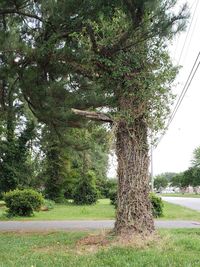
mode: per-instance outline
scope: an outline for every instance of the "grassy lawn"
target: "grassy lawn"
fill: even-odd
[[[164,217],[160,218],[160,220],[179,220],[177,219],[186,220],[191,220],[200,221],[200,212],[196,211],[195,211],[191,209],[170,203],[164,201]]]
[[[185,197],[188,198],[186,197],[193,198],[200,198],[200,194],[196,194],[186,193],[185,194],[179,193],[165,193],[167,194],[162,194],[159,196],[168,197]]]
[[[77,206],[70,203],[66,204],[59,204],[55,205],[55,208],[49,211],[46,211],[36,212],[34,217],[28,218],[16,218],[13,220],[80,220],[87,220],[92,219],[96,220],[107,219],[113,219],[115,214],[114,206],[110,205],[110,200],[108,199],[100,199],[96,205],[86,206]],[[5,212],[5,208],[0,208],[0,220],[4,220],[7,218],[2,217],[3,212]]]
[[[11,220],[70,220],[89,220],[114,219],[115,215],[115,211],[113,206],[110,203],[109,199],[100,199],[96,205],[88,206],[76,206],[72,204],[56,205],[55,208],[49,211],[37,212],[34,217],[28,218],[24,217],[20,218],[14,218]],[[164,217],[160,218],[163,220],[174,220],[178,219],[187,220],[193,220],[200,221],[200,212],[194,211],[193,210],[176,205],[165,202],[164,205]],[[9,220],[2,215],[5,211],[5,207],[0,207],[0,220]]]
[[[200,249],[200,229],[182,229],[180,230],[165,230],[159,231],[161,238],[153,242],[151,241],[144,247],[127,247],[111,246],[102,248],[101,246],[95,250],[94,246],[88,245],[83,246],[77,245],[77,241],[90,233],[72,232],[64,232],[40,234],[26,234],[8,233],[0,234],[0,267],[28,267],[26,266],[38,267],[93,267],[147,267],[151,266],[156,267],[200,267],[200,261],[199,253]]]

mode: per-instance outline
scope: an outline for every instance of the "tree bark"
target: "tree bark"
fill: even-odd
[[[149,176],[148,172],[149,162],[147,136],[147,127],[141,116],[130,125],[125,120],[121,120],[118,124],[116,138],[117,136],[116,150],[118,161],[118,199],[115,229],[116,234],[151,234],[154,230],[154,224],[149,197]]]

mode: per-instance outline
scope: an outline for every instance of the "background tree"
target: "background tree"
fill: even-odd
[[[87,171],[89,172],[85,173],[84,177],[81,177],[78,182],[75,190],[74,193],[73,197],[75,204],[81,205],[85,204],[88,205],[95,204],[97,201],[98,197],[98,193],[99,193],[96,187],[96,183],[95,178],[96,180],[95,174],[91,171]]]
[[[199,168],[200,166],[200,147],[197,147],[193,152],[192,166],[195,167]]]
[[[95,181],[99,186],[106,181],[106,176],[108,161],[107,162],[108,152],[108,139],[109,133],[101,127],[92,125],[86,129],[65,129],[65,135],[63,132],[60,140],[56,133],[57,132],[49,131],[47,128],[43,137],[44,167],[44,171],[42,175],[46,176],[44,186],[47,197],[56,201],[60,201],[64,198],[73,198],[74,191],[76,187],[78,180],[85,177],[86,174],[89,170],[94,172],[95,176]]]
[[[162,175],[159,175],[155,177],[154,182],[154,186],[156,189],[157,190],[161,190],[166,188],[168,184],[168,181],[166,177]]]
[[[191,186],[195,187],[200,185],[200,169],[195,167],[192,167],[190,168],[183,173],[183,186],[188,187],[186,186]]]
[[[168,181],[169,183],[172,179],[177,173],[171,172],[164,172],[166,173],[162,173],[159,175],[165,177]]]
[[[178,187],[184,191],[189,186],[196,187],[200,186],[200,169],[195,167],[190,167],[185,171],[174,176],[172,180],[171,181],[172,186],[174,186]]]
[[[181,189],[183,186],[183,173],[177,173],[171,180],[171,184],[173,187],[177,187]]]

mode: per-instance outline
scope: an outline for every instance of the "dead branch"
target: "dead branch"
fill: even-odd
[[[95,120],[100,121],[111,123],[113,123],[112,117],[111,119],[107,114],[106,114],[98,112],[88,111],[80,110],[72,108],[73,109],[71,109],[74,114],[86,117],[87,118]]]

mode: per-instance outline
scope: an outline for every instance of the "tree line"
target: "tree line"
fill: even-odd
[[[161,190],[165,188],[169,185],[174,187],[178,187],[183,193],[188,186],[192,186],[195,191],[200,185],[200,147],[197,147],[193,152],[193,157],[191,162],[191,166],[186,170],[182,172],[178,173],[163,173],[155,177],[154,184],[156,190]]]

